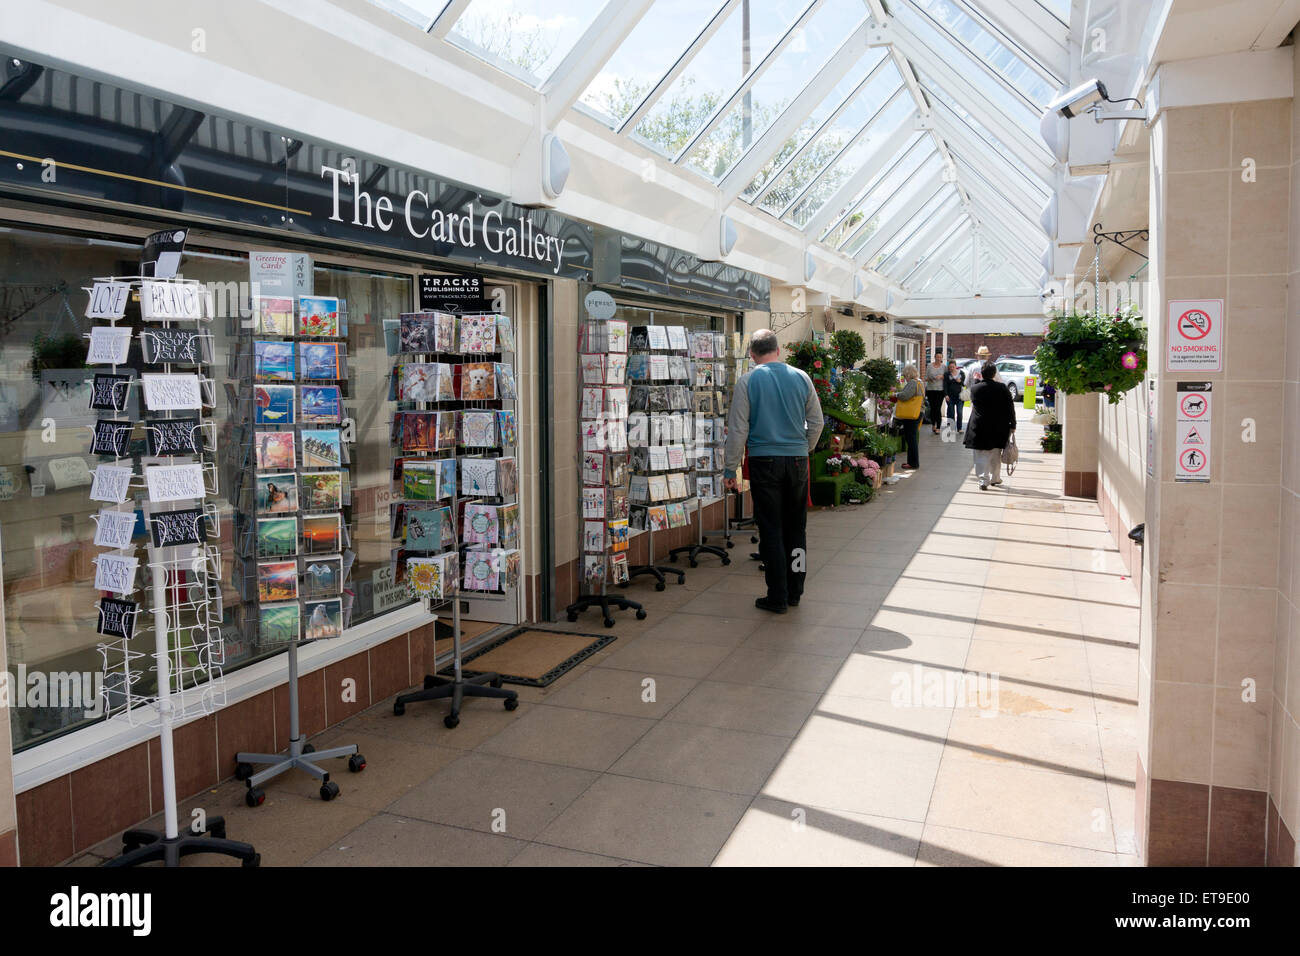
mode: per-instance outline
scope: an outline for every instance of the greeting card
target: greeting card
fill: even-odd
[[[284,557],[296,554],[298,550],[298,520],[295,515],[257,519],[256,532],[256,556],[261,557]]]
[[[649,348],[653,350],[666,350],[670,348],[667,332],[665,326],[656,326],[652,325],[647,328]]]
[[[496,416],[502,445],[509,447],[517,444],[517,438],[516,417],[514,411],[497,411]]]
[[[488,448],[496,446],[496,412],[489,410],[466,410],[460,414],[460,445],[467,447],[481,447]]]
[[[265,431],[256,433],[254,446],[256,466],[257,470],[290,471],[296,468],[296,459],[295,440],[293,432],[276,432]]]
[[[298,489],[294,473],[277,474],[257,476],[255,480],[255,496],[256,510],[258,514],[273,513],[283,514],[298,512]]]
[[[175,546],[199,544],[207,540],[207,519],[203,510],[199,508],[189,508],[169,511],[154,511],[148,521],[154,547],[158,549]]]
[[[455,367],[458,398],[467,401],[489,401],[496,399],[495,378],[495,371],[493,363],[465,363]]]
[[[340,333],[340,307],[338,298],[330,297],[300,296],[298,302],[298,334],[302,336],[317,337],[337,337]],[[311,376],[336,378],[340,376]]]
[[[497,314],[496,319],[496,350],[503,352],[514,352],[516,348],[515,334],[511,318],[503,314]]]
[[[93,543],[97,546],[119,549],[129,547],[135,530],[136,518],[134,511],[119,511],[102,509],[95,515],[96,527]]]
[[[95,423],[92,434],[91,454],[119,458],[125,455],[134,425],[129,421],[101,420]]]
[[[463,542],[470,545],[497,544],[499,539],[499,515],[497,506],[475,503],[467,503],[464,510],[462,537]]]
[[[298,374],[301,379],[335,381],[345,378],[342,369],[342,347],[341,343],[298,342]]]
[[[583,541],[583,552],[588,553],[603,553],[606,545],[605,539],[606,529],[605,523],[600,520],[589,520],[584,522]]]
[[[464,458],[460,460],[461,482],[461,494],[475,496],[494,496],[498,495],[496,459]]]
[[[465,353],[491,353],[496,351],[496,326],[495,317],[491,314],[484,315],[461,315],[460,320],[460,352]]]
[[[304,429],[301,433],[303,468],[336,468],[341,465],[343,460],[341,434],[338,429]]]
[[[303,509],[317,511],[334,510],[343,507],[342,488],[342,473],[337,471],[307,473],[301,476]]]
[[[342,421],[341,391],[339,386],[335,385],[320,386],[302,385],[301,390],[302,424],[336,424]]]
[[[128,407],[129,389],[132,378],[131,374],[95,373],[93,378],[89,405],[91,409],[124,412]]]
[[[340,552],[342,544],[342,519],[339,513],[321,515],[307,515],[302,518],[302,550],[304,554],[323,554]]]
[[[302,614],[304,619],[303,637],[308,640],[335,638],[341,636],[343,630],[342,623],[343,614],[341,597],[322,600],[304,602]]]
[[[606,356],[602,354],[584,354],[579,357],[582,383],[588,385],[599,385],[605,383],[605,362]]]
[[[517,395],[514,371],[511,365],[503,363],[495,363],[496,397],[503,400],[515,400]]]
[[[291,425],[295,423],[296,401],[294,385],[256,385],[254,389],[254,423],[258,425]]]
[[[254,301],[254,328],[256,333],[284,336],[291,336],[293,332],[294,305],[292,299],[279,297],[256,297]]]
[[[297,641],[300,635],[300,605],[295,601],[260,606],[258,612],[258,638],[260,643],[285,643]]]
[[[147,446],[150,456],[157,457],[199,454],[202,449],[202,444],[200,420],[197,416],[179,416],[170,418],[146,419],[144,426]]]
[[[122,365],[126,363],[131,339],[131,329],[126,327],[97,326],[91,329],[86,365]]]
[[[686,332],[684,326],[667,326],[666,330],[668,342],[668,349],[675,350],[685,351],[688,347]]]

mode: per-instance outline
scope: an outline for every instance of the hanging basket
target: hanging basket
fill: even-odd
[[[1147,366],[1146,331],[1140,314],[1134,308],[1113,314],[1077,313],[1056,316],[1050,321],[1044,341],[1035,355],[1042,381],[1067,394],[1103,393],[1111,404],[1118,403],[1124,394],[1143,382]]]

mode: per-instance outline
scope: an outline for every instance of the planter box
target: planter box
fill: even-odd
[[[893,477],[895,469],[892,459],[882,470],[882,477],[884,478]]]
[[[871,482],[872,489],[878,490],[882,487],[883,481],[883,471],[878,472]]]

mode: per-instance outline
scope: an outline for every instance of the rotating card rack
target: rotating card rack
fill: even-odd
[[[299,645],[341,636],[352,610],[346,586],[352,560],[345,509],[350,506],[351,489],[347,435],[343,412],[343,390],[348,379],[346,367],[347,302],[323,296],[260,297],[252,303],[252,318],[239,329],[240,350],[232,357],[231,375],[239,384],[231,404],[240,410],[234,461],[237,558],[234,581],[243,603],[245,637],[255,630],[259,643],[287,643],[289,742],[285,753],[236,753],[236,779],[246,782],[245,803],[254,808],[265,802],[264,783],[294,769],[320,780],[319,796],[328,802],[341,792],[319,761],[346,757],[349,772],[363,772],[367,763],[354,744],[318,750],[308,743],[300,725]],[[320,455],[326,447],[337,449],[337,463],[311,464],[302,436],[334,432],[335,440],[313,446]],[[263,539],[263,522],[294,521],[291,543],[280,534]],[[322,593],[314,569],[337,561],[336,585]],[[333,375],[321,375],[319,363],[332,352]],[[326,531],[307,530],[311,519],[323,523]],[[289,436],[289,460],[284,459],[284,439],[273,436]],[[317,536],[323,535],[329,547],[319,547]],[[262,509],[264,495],[271,507]]]
[[[627,322],[610,318],[597,320],[588,312],[579,330],[578,448],[580,497],[579,518],[579,599],[566,608],[567,621],[576,622],[583,611],[598,606],[605,628],[615,624],[611,609],[634,610],[638,621],[648,616],[641,603],[607,593],[611,575],[619,586],[625,586],[635,571],[627,566],[627,553],[630,545],[629,500],[627,486],[630,457],[627,432],[628,407],[628,349]]]
[[[210,370],[213,337],[206,329],[213,315],[206,288],[196,281],[134,276],[95,278],[91,308],[104,285],[119,286],[117,317],[104,314],[114,335],[130,334],[129,327],[119,329],[128,297],[121,286],[140,293],[145,324],[140,334],[146,364],[162,367],[147,380],[117,372],[130,341],[125,340],[111,357],[100,353],[92,330],[89,364],[109,364],[107,393],[100,393],[100,376],[92,383],[91,408],[129,414],[132,389],[142,385],[144,405],[163,416],[145,421],[147,447],[139,476],[128,443],[134,423],[115,419],[99,420],[92,429],[92,452],[102,459],[92,484],[92,499],[112,505],[96,516],[95,544],[113,548],[96,556],[96,585],[112,583],[118,598],[100,598],[97,631],[113,638],[97,645],[106,672],[102,700],[110,715],[159,727],[164,831],[133,829],[123,833],[123,853],[103,865],[122,868],[157,861],[175,867],[183,856],[210,852],[239,858],[245,867],[259,865],[260,857],[250,844],[225,839],[225,821],[216,815],[180,834],[178,822],[173,733],[175,721],[210,713],[224,705],[221,566],[218,512],[206,499],[217,495],[216,432],[201,416],[216,405]],[[129,600],[135,592],[134,510],[124,511],[132,489],[145,491],[146,580],[152,623],[143,625],[142,604]],[[144,297],[159,286],[171,289],[159,297],[188,302],[185,318],[165,318],[144,309]],[[152,694],[146,689],[146,653],[130,647],[134,635],[153,628],[153,669],[157,678]],[[165,437],[187,436],[181,446],[170,444]],[[183,410],[194,411],[192,418],[175,414]]]
[[[401,500],[392,506],[392,536],[403,541],[392,557],[395,574],[435,617],[450,604],[453,648],[452,675],[426,674],[421,690],[397,696],[392,709],[396,717],[405,714],[406,704],[447,699],[451,702],[443,724],[450,730],[458,726],[464,697],[499,698],[507,711],[518,708],[517,691],[503,689],[500,675],[486,672],[467,679],[462,674],[461,594],[472,594],[476,600],[508,600],[519,581],[521,520],[517,458],[503,453],[518,445],[517,390],[514,368],[515,332],[511,318],[503,314],[434,312],[404,313],[398,320],[396,343],[388,350],[407,359],[393,367],[389,399],[397,403],[393,418],[394,478],[401,486]],[[463,588],[461,576],[488,587]],[[480,453],[499,449],[503,454],[493,459]]]
[[[680,554],[687,553],[690,567],[696,568],[700,554],[710,554],[719,557],[723,566],[731,564],[727,549],[734,547],[726,517],[725,490],[716,487],[721,480],[720,455],[725,455],[725,427],[718,415],[726,410],[727,377],[725,333],[695,332],[690,339],[693,376],[692,432],[687,454],[693,454],[697,535],[695,543],[672,549],[669,553],[670,560],[675,563]],[[720,497],[723,501],[724,523],[722,529],[706,531],[704,527],[703,501]],[[704,429],[704,418],[701,408],[701,395],[708,398],[708,429]],[[705,543],[707,537],[723,536],[725,548]],[[703,489],[707,481],[711,492],[706,496]],[[702,346],[707,336],[708,348]]]

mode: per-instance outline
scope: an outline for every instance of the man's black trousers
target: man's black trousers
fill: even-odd
[[[806,520],[809,474],[808,457],[751,457],[748,462],[755,521],[760,538],[759,551],[764,566],[769,601],[783,605],[802,596],[806,574]]]

